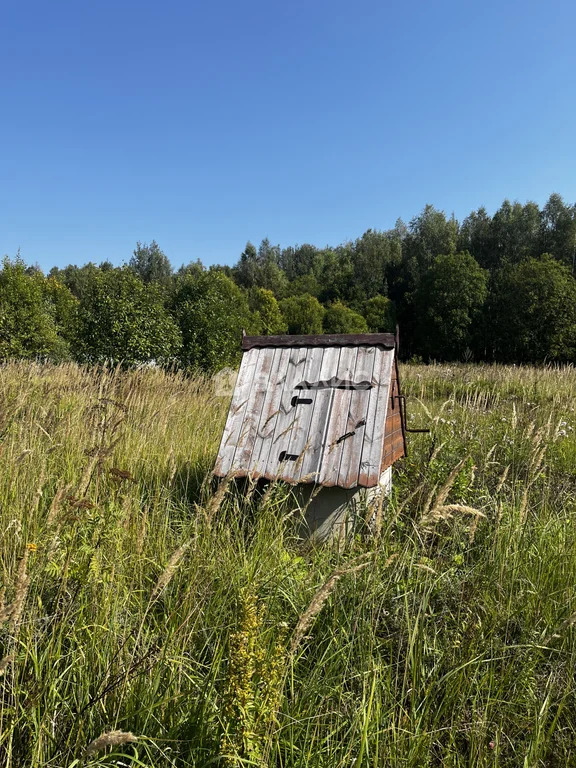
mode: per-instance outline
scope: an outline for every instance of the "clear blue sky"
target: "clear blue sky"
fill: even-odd
[[[258,242],[264,237],[283,245],[308,242],[321,246],[355,238],[368,228],[388,229],[399,216],[409,221],[428,202],[460,218],[482,204],[492,213],[506,197],[543,204],[553,190],[576,202],[576,44],[576,5],[568,0],[549,3],[521,0],[378,2],[374,0],[219,0],[136,0],[52,1],[5,0],[0,10],[0,254],[21,252],[25,260],[45,267],[108,259],[118,264],[129,259],[136,242],[156,239],[175,266],[199,258],[206,263],[234,263],[248,239]]]

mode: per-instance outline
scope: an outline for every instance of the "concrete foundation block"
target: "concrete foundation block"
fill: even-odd
[[[320,543],[333,539],[344,541],[350,537],[359,521],[372,522],[380,505],[391,492],[392,484],[391,466],[381,476],[378,486],[371,488],[357,488],[348,490],[338,487],[323,487],[312,485],[304,485],[296,487],[295,494],[304,513],[301,536],[313,543]]]

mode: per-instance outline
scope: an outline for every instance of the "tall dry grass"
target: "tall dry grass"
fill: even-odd
[[[300,518],[288,489],[273,485],[263,494],[211,482],[210,475],[227,407],[208,381],[154,370],[133,371],[14,363],[0,369],[0,766],[19,767],[264,765],[271,766],[576,766],[576,373],[572,368],[525,369],[496,366],[405,366],[402,370],[412,426],[432,425],[432,434],[412,436],[409,457],[396,467],[393,496],[382,514],[377,539],[361,528],[345,547],[304,547],[296,536]]]

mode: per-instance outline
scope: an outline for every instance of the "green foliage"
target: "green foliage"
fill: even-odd
[[[55,360],[67,358],[69,351],[66,341],[75,310],[75,302],[69,291],[52,278],[47,280],[39,271],[28,274],[24,263],[19,257],[12,261],[7,257],[3,259],[0,275],[0,359],[41,357]]]
[[[81,267],[74,265],[69,265],[62,269],[54,268],[50,271],[49,276],[54,278],[60,283],[66,286],[76,298],[82,301],[84,294],[90,292],[90,288],[95,275],[99,273],[99,268],[94,264],[90,262]],[[104,270],[111,268],[105,261],[103,265]]]
[[[491,223],[494,253],[496,258],[495,263],[516,263],[537,255],[541,222],[538,206],[531,201],[524,206],[517,202],[511,203],[506,199],[500,208],[495,214]]]
[[[342,302],[336,301],[327,307],[323,320],[323,324],[324,332],[329,334],[348,333],[365,333],[369,330],[366,321],[362,315],[345,306]]]
[[[209,371],[215,371],[238,362],[240,354],[240,342],[243,329],[252,330],[255,319],[250,311],[245,294],[232,280],[218,270],[212,270],[185,274],[177,280],[171,304],[174,316],[178,323],[182,334],[183,342],[180,360],[185,368]]]
[[[312,272],[304,275],[296,277],[289,285],[286,290],[287,296],[297,296],[303,294],[308,294],[318,298],[322,292],[321,284]]]
[[[368,230],[354,244],[353,250],[354,288],[350,295],[360,301],[371,298],[385,291],[387,273],[393,257],[391,250],[391,240],[388,233]]]
[[[413,278],[422,273],[432,265],[434,258],[441,254],[453,254],[456,250],[458,234],[458,224],[454,218],[447,219],[445,213],[436,209],[431,205],[426,205],[423,211],[410,222],[408,233],[405,239],[404,244],[407,265]]]
[[[75,342],[75,353],[80,360],[119,362],[128,365],[154,360],[160,363],[169,362],[180,349],[181,337],[177,326],[165,308],[162,290],[155,284],[145,285],[129,268],[94,271],[83,292],[79,313],[78,330]]]
[[[79,301],[66,286],[54,277],[48,277],[44,282],[44,293],[52,308],[52,313],[56,323],[59,334],[69,349],[75,340],[78,326],[78,321]]]
[[[492,219],[483,206],[465,218],[461,225],[458,240],[459,246],[459,250],[470,252],[474,257],[481,267],[489,269],[493,267],[496,258],[494,238],[494,234],[492,228]]]
[[[269,732],[275,724],[277,711],[281,700],[286,657],[284,638],[281,632],[276,644],[270,649],[264,626],[263,606],[259,605],[255,595],[244,588],[239,597],[237,630],[229,638],[227,678],[223,698],[223,733],[220,744],[223,765],[237,766],[240,761],[261,762]]]
[[[322,287],[320,297],[323,302],[329,302],[340,299],[347,300],[354,285],[354,253],[352,244],[348,243],[333,249],[325,249],[321,277],[319,281]]]
[[[279,264],[283,270],[288,280],[292,284],[299,279],[310,276],[317,279],[321,276],[324,263],[324,253],[313,245],[307,244],[294,247],[288,247],[282,250],[279,257]]]
[[[172,273],[172,268],[168,259],[154,239],[150,244],[142,243],[138,242],[128,265],[140,279],[145,283],[156,283],[166,285],[169,283]]]
[[[311,548],[296,537],[302,515],[290,490],[277,482],[263,495],[256,487],[223,483],[215,492],[209,481],[230,400],[216,397],[207,379],[153,368],[133,371],[9,362],[1,368],[2,446],[0,457],[0,669],[0,764],[3,768],[192,767],[224,765],[299,768],[393,768],[397,766],[471,768],[574,765],[576,689],[576,477],[576,374],[572,366],[537,368],[498,365],[400,366],[410,426],[432,428],[431,435],[410,435],[409,457],[394,466],[394,490],[375,538],[360,525],[356,537]],[[95,752],[99,735],[109,733],[110,748]]]
[[[138,243],[128,267],[147,286],[155,287],[177,318],[187,339],[178,365],[209,370],[237,362],[239,350],[238,335],[242,327],[252,333],[311,333],[364,330],[365,324],[371,331],[391,331],[399,324],[402,341],[400,353],[404,359],[471,359],[529,361],[576,360],[571,309],[576,273],[576,206],[565,203],[559,194],[552,194],[541,210],[534,202],[505,201],[492,216],[481,206],[461,222],[428,204],[408,225],[400,220],[388,231],[369,229],[356,239],[322,249],[308,243],[282,248],[265,239],[257,247],[248,242],[236,265],[215,265],[209,269],[235,284],[239,292],[226,282],[209,291],[200,259],[179,268],[177,275],[156,242]],[[50,274],[79,300],[78,306],[46,284],[43,291],[46,314],[31,312],[37,318],[15,332],[5,331],[4,352],[5,356],[44,354],[62,358],[71,349],[77,360],[102,359],[101,335],[96,328],[87,335],[79,319],[94,314],[94,295],[102,274],[116,272],[109,260],[51,270]],[[151,342],[152,321],[133,351],[126,340],[113,347],[115,355],[128,348],[130,361],[149,358],[152,346],[165,356],[166,349],[175,350],[173,328],[167,335],[168,344]],[[127,325],[139,316],[140,308],[130,308],[130,295],[121,298]],[[198,285],[197,297],[191,288],[189,307],[182,281],[188,275],[189,286]],[[27,267],[26,277],[44,280],[37,267]],[[545,252],[551,255],[539,269],[531,262]],[[159,308],[159,334],[168,320],[163,308]],[[507,309],[513,308],[513,333],[507,328]],[[117,326],[103,335],[123,335]],[[140,290],[135,291],[135,304],[143,304]],[[555,269],[557,263],[565,268],[563,272]]]
[[[394,332],[396,326],[395,309],[392,301],[387,297],[381,295],[377,295],[366,301],[363,308],[363,314],[370,332]]]
[[[322,326],[325,310],[317,299],[310,295],[305,294],[287,298],[279,302],[283,317],[286,323],[290,334],[315,334],[322,333],[323,326]]]
[[[254,313],[253,325],[257,330],[259,334],[268,335],[283,334],[287,332],[287,325],[283,318],[277,301],[272,291],[261,288],[252,288],[249,292],[248,297],[250,310]]]
[[[279,246],[272,246],[267,238],[261,242],[258,250],[249,242],[241,256],[239,261],[234,270],[234,278],[238,285],[247,289],[258,287],[270,290],[277,296],[282,297],[285,293],[287,282],[283,270],[279,267],[280,251]]]
[[[506,267],[497,274],[491,302],[491,326],[495,358],[515,361],[576,360],[576,282],[567,267],[557,261],[550,254],[544,254],[538,259],[533,259]]]
[[[474,319],[478,316],[486,299],[488,275],[468,252],[437,256],[423,277],[414,302],[417,314],[421,348],[428,357],[440,359],[461,359],[466,350],[470,348],[473,342],[472,333]]]
[[[177,272],[177,276],[181,277],[189,273],[196,275],[204,271],[203,265],[200,259],[196,259],[198,260],[190,262],[189,263],[180,267]]]
[[[560,195],[553,193],[541,211],[540,232],[540,246],[537,253],[551,253],[555,258],[574,270],[576,251],[576,223],[575,206],[567,206]]]

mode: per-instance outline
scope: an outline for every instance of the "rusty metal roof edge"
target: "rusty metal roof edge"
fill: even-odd
[[[242,350],[246,351],[253,348],[274,347],[328,347],[351,346],[379,346],[389,349],[394,349],[396,344],[395,334],[390,333],[370,333],[366,334],[332,334],[298,335],[258,336],[242,336]]]

